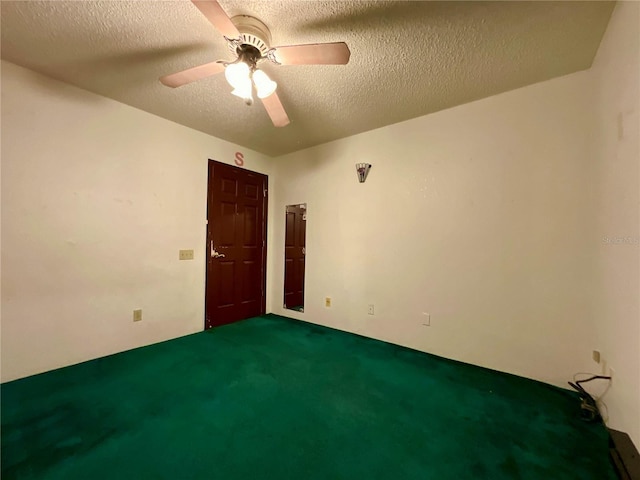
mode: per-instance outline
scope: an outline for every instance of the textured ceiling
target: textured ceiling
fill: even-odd
[[[393,2],[353,0],[347,1],[251,1],[219,0],[228,15],[249,14],[261,19],[271,30],[273,45],[345,41],[353,53],[347,66],[278,66],[264,63],[264,69],[279,84],[278,94],[292,122],[288,127],[274,128],[259,101],[249,108],[233,95],[222,74],[174,90],[159,83],[160,76],[230,56],[223,38],[190,1],[162,1],[1,1],[1,46],[4,59],[190,127],[270,155],[282,154],[387,125],[590,67],[614,6],[613,2]]]

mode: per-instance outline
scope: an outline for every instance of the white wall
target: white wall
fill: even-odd
[[[640,3],[619,2],[592,69],[278,158],[277,183],[272,199],[275,207],[272,304],[276,313],[365,335],[454,359],[528,377],[565,387],[575,372],[607,373],[613,367],[615,379],[603,399],[603,412],[610,426],[628,432],[640,446],[640,262],[639,75]],[[284,205],[308,202],[306,311],[302,314],[282,309]],[[374,164],[366,184],[356,183],[356,162]],[[590,359],[593,348],[601,351],[603,360],[599,366]],[[431,313],[431,327],[423,326],[423,312]],[[588,385],[598,395],[607,384]],[[375,316],[367,316],[367,304],[375,304]],[[332,297],[333,307],[323,307],[324,296]]]
[[[614,382],[604,398],[613,428],[629,431],[636,445],[640,447],[640,230],[639,209],[640,175],[639,121],[640,103],[640,4],[633,2],[618,2],[592,68],[596,91],[595,100],[598,141],[596,205],[593,212],[597,223],[596,231],[599,236],[595,258],[597,262],[596,289],[596,324],[599,347],[606,362],[605,373],[611,366],[615,371]]]
[[[591,257],[594,241],[593,222],[587,205],[592,182],[591,83],[587,72],[581,72],[278,158],[274,203],[275,208],[272,304],[276,313],[373,337],[450,358],[564,386],[574,373],[591,367],[592,325]],[[306,301],[303,315],[282,309],[282,297],[284,205],[308,202]],[[365,185],[357,183],[355,162],[368,162],[374,164]],[[431,327],[423,327],[423,311],[431,314]],[[375,304],[375,316],[367,316],[367,304]],[[333,307],[324,308],[324,296],[333,298]]]
[[[236,150],[245,153],[245,168],[269,174],[269,159],[262,155],[105,98],[56,81],[2,61],[2,381],[5,381],[203,330],[204,302],[207,158],[233,163]],[[178,249],[195,249],[195,261],[178,261]],[[143,308],[143,322],[132,323],[132,310]]]

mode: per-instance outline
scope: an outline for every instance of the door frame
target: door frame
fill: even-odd
[[[269,177],[265,174],[223,162],[217,161],[209,158],[207,165],[207,184],[206,207],[205,246],[205,290],[204,294],[205,298],[204,315],[203,322],[205,331],[211,328],[207,326],[207,294],[209,286],[210,252],[210,242],[209,213],[210,198],[212,194],[211,187],[212,169],[216,164],[246,172],[262,177],[264,182],[263,225],[263,246],[261,262],[262,281],[261,282],[261,305],[260,314],[264,315],[266,311],[267,264],[268,232],[268,183]]]

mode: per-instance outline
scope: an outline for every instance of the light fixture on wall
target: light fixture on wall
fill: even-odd
[[[356,170],[358,177],[358,179],[360,183],[364,183],[367,177],[372,166],[371,164],[365,163],[359,163],[357,164],[356,165]]]
[[[262,99],[268,97],[276,91],[277,83],[271,80],[265,72],[257,68],[256,63],[261,57],[260,51],[250,45],[241,45],[238,49],[238,58],[235,62],[225,63],[225,77],[227,81],[234,89],[231,93],[243,99],[247,105],[253,104],[253,86],[255,85],[257,96]]]

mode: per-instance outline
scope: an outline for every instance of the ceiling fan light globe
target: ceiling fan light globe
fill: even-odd
[[[249,104],[253,101],[252,90],[252,86],[251,82],[247,77],[246,81],[239,83],[234,89],[231,93],[234,95],[244,99],[247,104]]]
[[[250,82],[250,71],[249,67],[246,63],[242,62],[237,63],[228,65],[225,70],[225,77],[229,84],[236,89],[241,87],[245,83],[248,81]]]
[[[270,96],[275,92],[277,88],[277,84],[273,81],[273,87],[266,90],[259,90],[257,93],[258,97],[262,99],[266,98]]]
[[[268,97],[274,93],[277,87],[277,83],[271,80],[266,73],[260,70],[256,70],[253,74],[253,81],[256,87],[257,95],[260,99]]]

